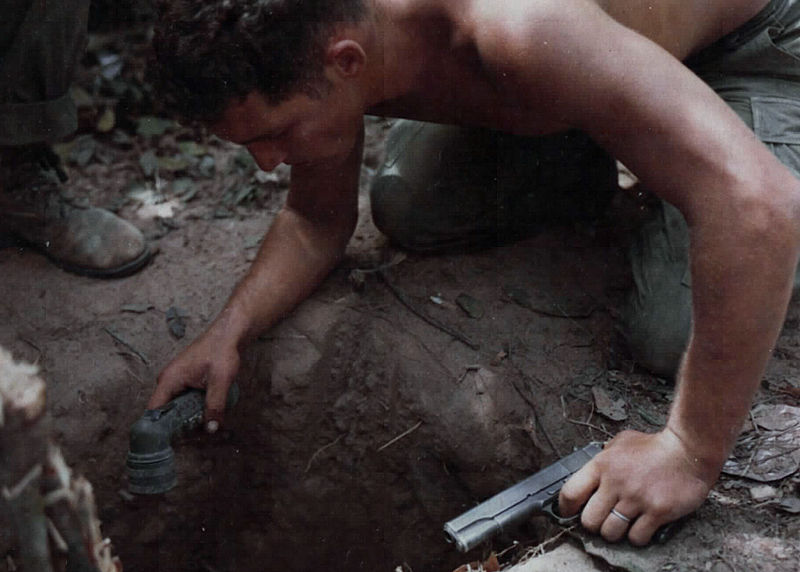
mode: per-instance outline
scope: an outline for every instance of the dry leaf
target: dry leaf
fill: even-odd
[[[753,411],[752,417],[754,424],[762,430],[758,433],[754,431],[744,434],[740,439],[731,456],[723,467],[723,473],[747,478],[761,482],[777,481],[796,473],[800,467],[800,408],[782,405],[757,406]]]
[[[613,400],[604,389],[598,386],[593,386],[592,391],[597,412],[606,417],[614,421],[624,421],[628,416],[626,409],[626,404],[624,399]]]

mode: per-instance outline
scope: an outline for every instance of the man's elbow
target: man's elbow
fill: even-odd
[[[715,186],[720,193],[692,194],[686,203],[677,205],[686,218],[691,230],[691,239],[695,249],[694,255],[703,258],[714,252],[725,259],[724,266],[747,268],[749,273],[754,272],[774,284],[778,281],[788,280],[790,271],[793,275],[800,253],[800,182],[786,170],[780,168],[767,173],[763,171],[755,176],[746,176],[741,171],[733,173],[722,183],[718,177]]]
[[[781,234],[786,236],[794,250],[800,250],[800,181],[789,173],[773,186],[770,192],[765,194],[764,200],[767,204],[765,208],[767,213],[767,220],[763,223],[770,226],[775,223]]]
[[[744,192],[737,200],[737,209],[742,215],[740,219],[744,224],[744,231],[750,241],[764,249],[769,249],[776,257],[782,254],[789,257],[796,265],[800,247],[800,181],[790,174],[784,176],[780,176],[769,182],[762,185],[758,192]]]

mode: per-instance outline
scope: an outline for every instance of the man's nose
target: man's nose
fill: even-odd
[[[271,171],[284,162],[287,156],[287,153],[275,146],[258,145],[258,148],[249,148],[250,152],[260,169],[264,171]]]

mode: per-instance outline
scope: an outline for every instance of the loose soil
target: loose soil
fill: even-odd
[[[363,176],[360,222],[343,262],[312,297],[275,328],[245,350],[239,380],[242,397],[218,435],[193,434],[175,443],[180,484],[167,494],[152,497],[128,495],[125,470],[129,426],[142,414],[160,369],[209,324],[254,257],[257,243],[285,197],[287,172],[270,177],[243,166],[239,150],[216,140],[200,138],[215,167],[209,176],[191,175],[190,191],[177,181],[190,166],[147,174],[140,158],[149,150],[166,157],[199,133],[181,127],[124,141],[110,133],[91,133],[101,151],[89,163],[70,165],[71,187],[98,205],[110,206],[144,230],[159,253],[145,270],[126,279],[99,281],[63,273],[35,251],[14,247],[0,249],[0,343],[21,359],[38,363],[48,384],[48,401],[57,440],[75,471],[88,477],[94,485],[103,526],[128,571],[390,570],[447,572],[464,563],[516,545],[501,558],[507,562],[560,531],[544,518],[465,556],[443,540],[442,523],[577,447],[627,428],[654,431],[665,417],[673,388],[670,383],[641,371],[631,362],[614,332],[615,314],[630,280],[625,262],[625,226],[636,208],[621,193],[604,220],[592,225],[551,228],[519,243],[473,252],[437,256],[399,255],[371,224],[366,188],[380,158],[388,121],[371,118]],[[652,570],[797,570],[799,519],[750,498],[751,481],[723,477],[711,498],[672,542],[680,559]],[[798,399],[779,390],[798,387],[800,303],[795,299],[757,401],[798,405]],[[627,420],[616,423],[595,412],[593,386],[626,403]],[[534,311],[515,302],[522,291],[551,309],[590,302],[592,311],[569,316]],[[413,314],[394,292],[403,292],[416,308],[480,345],[477,350]],[[9,570],[15,554],[12,530],[1,527],[0,545],[7,557],[0,570]],[[165,318],[172,307],[185,319],[186,335],[178,339]],[[481,312],[472,318],[456,302],[461,294],[480,302]],[[797,476],[774,484],[783,495],[797,495]],[[384,279],[366,271],[391,262]],[[230,198],[247,185],[254,185],[243,200]],[[93,108],[83,116],[93,126],[98,119]],[[596,560],[599,571],[612,569],[601,559]]]

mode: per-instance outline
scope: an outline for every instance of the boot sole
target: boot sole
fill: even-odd
[[[47,257],[56,267],[73,274],[94,278],[112,279],[130,276],[145,267],[152,259],[156,253],[147,245],[142,253],[136,258],[122,265],[108,269],[88,267],[67,263],[52,256],[44,249],[17,236],[0,233],[0,248],[14,247],[19,248],[29,248]]]
[[[154,256],[154,252],[147,245],[143,252],[135,259],[123,265],[108,269],[102,269],[69,264],[51,257],[44,253],[56,266],[67,272],[86,277],[107,279],[122,278],[134,274],[146,266]]]

